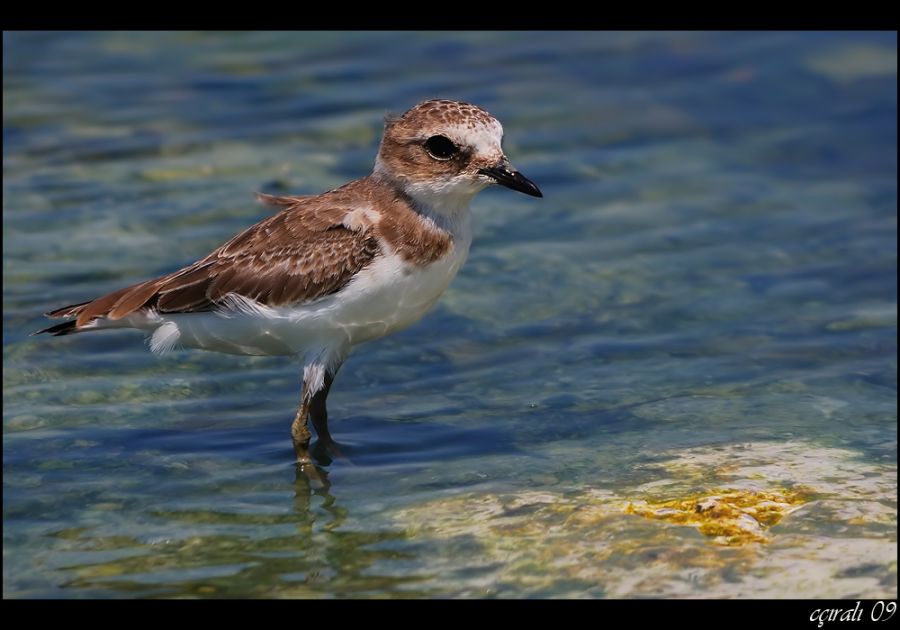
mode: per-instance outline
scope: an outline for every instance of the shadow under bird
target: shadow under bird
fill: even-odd
[[[420,103],[399,117],[388,117],[372,175],[315,196],[287,197],[260,195],[260,200],[284,209],[250,227],[202,259],[179,270],[113,292],[93,300],[53,310],[46,315],[70,320],[36,332],[60,335],[118,328],[132,328],[148,331],[150,350],[159,354],[181,346],[243,355],[295,355],[303,365],[301,403],[290,430],[298,464],[310,464],[308,417],[322,443],[334,452],[338,449],[328,430],[326,400],[337,371],[354,346],[407,327],[421,318],[439,298],[466,259],[472,239],[471,198],[490,184],[498,184],[535,197],[543,196],[537,186],[513,168],[502,150],[503,127],[489,112],[470,104],[447,100],[432,100]]]

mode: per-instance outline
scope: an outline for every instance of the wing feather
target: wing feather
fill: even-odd
[[[81,327],[97,317],[119,319],[142,309],[152,308],[161,313],[183,313],[216,310],[229,294],[236,294],[272,307],[306,303],[338,291],[379,254],[381,249],[375,234],[369,229],[349,229],[343,225],[345,215],[358,209],[350,205],[342,206],[340,196],[331,203],[332,198],[327,194],[318,197],[264,198],[267,202],[282,206],[284,210],[243,231],[201,260],[170,274],[121,289],[92,301],[56,310],[47,315],[58,317],[77,317],[77,326]]]

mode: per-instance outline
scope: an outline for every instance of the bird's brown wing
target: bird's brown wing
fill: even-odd
[[[352,230],[344,225],[346,215],[355,209],[339,205],[341,195],[297,198],[281,212],[260,222],[240,233],[206,257],[178,271],[119,290],[89,302],[65,307],[46,314],[51,317],[76,317],[76,330],[99,316],[116,320],[138,311],[151,308],[161,313],[185,313],[214,310],[230,294],[236,294],[269,306],[280,306],[305,303],[338,291],[379,254],[380,246],[374,234],[364,226],[354,225]]]

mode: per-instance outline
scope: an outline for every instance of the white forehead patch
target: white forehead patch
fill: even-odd
[[[502,154],[503,127],[495,118],[474,120],[470,119],[463,120],[458,123],[452,123],[445,127],[444,133],[452,140],[462,145],[472,147],[478,156],[498,156]]]

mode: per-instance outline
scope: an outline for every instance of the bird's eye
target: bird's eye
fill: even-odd
[[[451,140],[444,136],[437,135],[429,138],[425,143],[425,148],[429,155],[435,159],[440,160],[448,160],[460,150]]]

